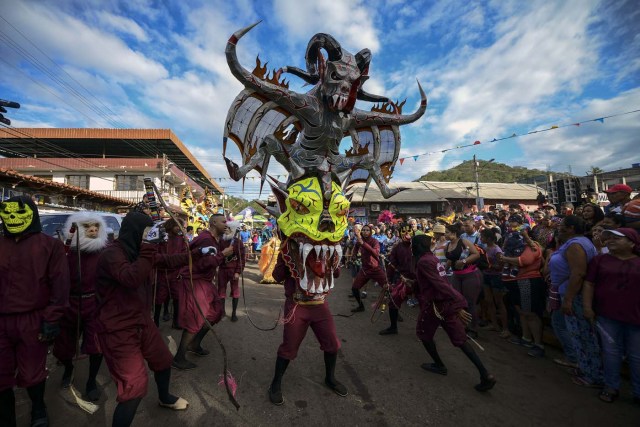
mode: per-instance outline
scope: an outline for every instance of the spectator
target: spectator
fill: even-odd
[[[470,243],[480,245],[478,246],[484,247],[480,239],[480,232],[476,230],[476,224],[473,218],[469,218],[464,221],[462,226],[464,233],[460,237],[465,240],[469,241]]]
[[[633,190],[630,186],[623,184],[616,184],[611,187],[605,191],[609,200],[610,204],[605,207],[605,213],[607,214],[611,212],[621,213],[624,206],[631,201],[630,195]]]
[[[545,350],[542,341],[543,324],[542,320],[546,296],[546,287],[540,272],[542,261],[542,248],[528,236],[527,229],[522,229],[521,233],[526,245],[520,256],[512,257],[497,253],[498,261],[514,266],[518,266],[518,273],[516,277],[503,277],[502,279],[506,284],[510,302],[515,308],[519,316],[522,333],[522,337],[513,337],[510,342],[531,349],[526,353],[530,356],[540,358],[545,356]]]
[[[601,223],[605,228],[609,228],[613,229],[623,227],[626,225],[624,216],[620,213],[616,212],[610,212],[605,214],[605,216]]]
[[[592,238],[591,230],[594,225],[604,219],[604,213],[598,205],[590,203],[588,203],[583,206],[582,215],[581,215],[585,223],[585,234],[588,238]]]
[[[640,192],[628,203],[624,206],[622,212],[626,226],[627,227],[632,228],[639,232],[640,228]]]
[[[562,300],[562,310],[565,316],[565,323],[575,351],[579,368],[575,372],[573,382],[578,385],[589,387],[598,387],[602,385],[603,377],[599,345],[589,323],[584,317],[583,313],[582,288],[588,265],[591,259],[597,255],[596,249],[592,242],[584,236],[584,219],[571,215],[562,220],[558,230],[560,240],[566,242],[553,254],[550,264],[552,283],[558,286],[558,291]]]
[[[552,238],[555,228],[548,215],[547,211],[536,211],[534,214],[534,219],[536,224],[531,231],[530,236],[544,249],[550,242]]]
[[[494,330],[500,332],[500,337],[505,338],[509,338],[507,315],[506,307],[504,303],[505,291],[505,287],[501,279],[501,271],[502,267],[498,259],[497,255],[503,251],[496,243],[497,238],[495,229],[484,229],[481,233],[481,239],[485,247],[490,266],[483,271],[484,287],[484,298],[487,303],[490,320]]]
[[[640,286],[640,238],[635,230],[628,228],[615,229],[602,232],[608,237],[607,242],[609,253],[596,256],[590,263],[583,290],[584,318],[595,323],[601,337],[605,387],[598,396],[604,402],[612,402],[619,396],[620,382],[620,372],[623,358],[626,354],[630,369],[634,400],[636,404],[640,403]]]
[[[473,264],[478,260],[480,256],[474,245],[468,241],[460,238],[462,234],[462,227],[460,223],[455,223],[446,227],[446,232],[445,237],[450,241],[446,248],[446,257],[448,261],[448,267],[452,269],[453,273],[451,279],[453,287],[464,296],[467,301],[469,310],[472,316],[472,320],[468,332],[472,337],[477,337],[477,333],[476,328],[478,323],[476,306],[478,298],[482,289],[482,272]]]
[[[523,252],[526,246],[525,239],[522,231],[528,229],[527,225],[523,224],[523,218],[519,215],[515,214],[510,216],[509,221],[509,230],[504,240],[503,251],[505,256],[515,258],[519,257]],[[508,263],[503,265],[502,276],[514,278],[518,276],[519,265],[516,263]]]
[[[556,207],[552,204],[545,204],[542,209],[542,210],[546,212],[548,217],[551,218],[557,215]]]
[[[186,236],[189,242],[190,242],[193,240],[194,236],[194,231],[193,226],[187,226],[186,229]]]
[[[571,215],[573,215],[574,211],[574,205],[570,202],[563,202],[561,206],[561,210],[560,212],[561,216],[565,217]]]

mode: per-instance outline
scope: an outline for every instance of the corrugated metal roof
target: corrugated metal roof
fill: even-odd
[[[352,200],[355,202],[372,202],[377,203],[381,202],[396,203],[419,202],[440,202],[446,200],[428,188],[422,182],[393,182],[391,185],[392,188],[404,187],[407,189],[387,199],[383,198],[381,193],[375,183],[371,183],[363,201],[362,197],[364,190],[365,184],[358,184],[354,185],[354,190],[355,194]]]
[[[31,171],[67,171],[71,174],[81,171],[100,171],[104,170],[115,171],[157,171],[161,169],[162,165],[162,159],[152,158],[148,159],[140,158],[131,159],[125,158],[0,158],[0,167],[17,170],[24,172]]]
[[[503,183],[479,183],[479,193],[481,198],[488,199],[517,200],[535,200],[541,188],[531,184]],[[424,186],[443,198],[449,199],[462,198],[476,198],[476,186],[475,182],[449,182],[427,181],[420,181]],[[396,183],[399,186],[404,185]]]

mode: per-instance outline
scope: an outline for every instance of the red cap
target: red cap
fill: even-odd
[[[630,228],[619,228],[615,229],[609,230],[604,230],[602,234],[607,233],[612,234],[619,237],[625,237],[629,239],[634,244],[636,249],[637,249],[640,244],[640,236],[634,229]]]
[[[611,193],[622,192],[630,193],[633,191],[631,187],[627,185],[623,184],[615,184],[607,189],[605,192],[607,193]]]

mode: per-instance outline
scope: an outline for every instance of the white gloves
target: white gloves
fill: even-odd
[[[200,248],[200,250],[201,254],[207,256],[215,256],[217,253],[218,252],[216,247],[212,246],[208,246],[210,247],[206,247]]]
[[[164,221],[155,224],[151,227],[146,228],[143,233],[143,241],[147,243],[159,243],[167,240],[168,236],[164,228]]]

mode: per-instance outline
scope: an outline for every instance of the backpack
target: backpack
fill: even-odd
[[[488,256],[485,250],[475,243],[474,246],[480,256],[480,258],[476,261],[475,261],[474,265],[481,270],[485,270],[490,268],[491,266]]]

